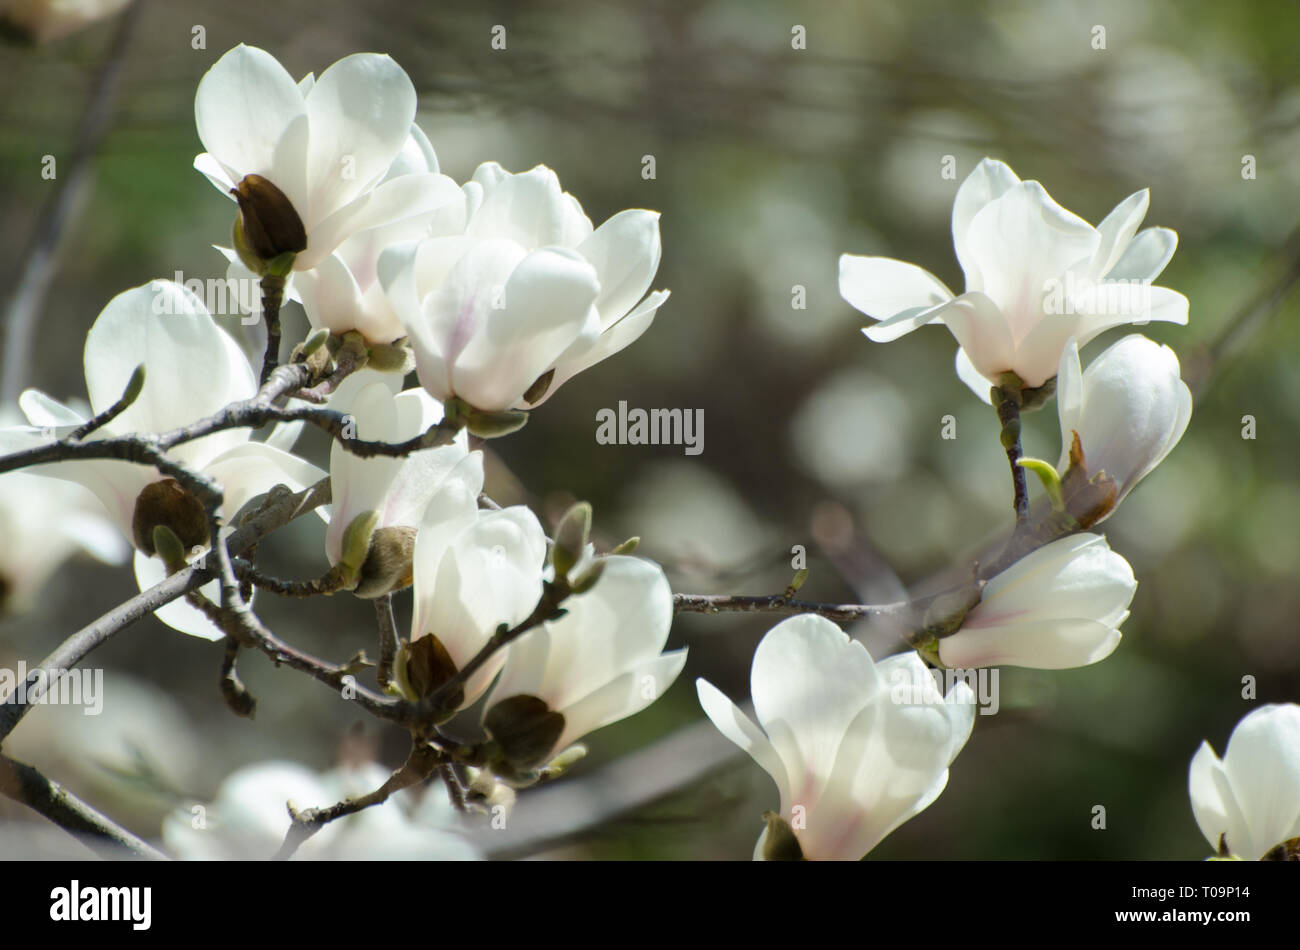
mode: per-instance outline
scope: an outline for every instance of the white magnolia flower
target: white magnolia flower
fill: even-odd
[[[1189,780],[1191,803],[1197,824],[1216,853],[1223,838],[1231,855],[1250,860],[1262,859],[1272,848],[1300,837],[1300,706],[1292,703],[1261,706],[1244,717],[1234,729],[1222,761],[1207,742],[1203,742],[1191,762]]]
[[[1096,228],[1054,202],[1037,181],[1022,181],[1002,162],[985,158],[960,187],[954,202],[952,228],[956,254],[965,276],[966,291],[955,297],[939,279],[916,265],[888,258],[841,255],[839,286],[844,300],[880,322],[862,331],[875,342],[889,342],[929,322],[945,324],[961,346],[957,355],[957,374],[986,402],[996,377],[1014,371],[1028,388],[1038,388],[1054,376],[1066,341],[1073,336],[1081,347],[1107,329],[1124,324],[1163,321],[1186,324],[1189,302],[1178,292],[1149,285],[1162,271],[1176,249],[1176,232],[1160,227],[1136,232],[1149,207],[1149,192],[1140,190],[1120,203]]]
[[[73,483],[25,471],[0,473],[0,538],[6,539],[0,547],[0,615],[29,609],[48,578],[69,558],[80,552],[87,553],[106,564],[122,564],[130,550],[112,523],[105,516],[103,506],[88,490]],[[6,408],[0,412],[0,424],[8,426],[18,423],[17,413]]]
[[[542,593],[543,567],[546,555],[546,537],[535,515],[523,505],[488,512],[477,507],[483,481],[483,454],[476,450],[463,459],[441,480],[427,506],[416,539],[413,558],[414,600],[410,636],[412,651],[424,650],[420,658],[400,661],[395,672],[409,693],[419,694],[440,685],[470,662],[502,623],[512,627],[526,619],[536,607]],[[502,650],[468,679],[458,708],[469,706],[481,696],[503,663]]]
[[[467,199],[452,179],[438,174],[439,168],[434,150],[421,129],[413,125],[408,141],[380,184],[404,175],[424,175],[442,197],[432,196],[429,202],[441,202],[431,210],[409,215],[394,222],[354,233],[312,269],[295,275],[295,287],[312,328],[325,328],[337,336],[356,329],[370,343],[388,344],[407,334],[378,279],[378,257],[389,246],[435,236],[452,235],[464,231],[467,212]]]
[[[294,270],[303,271],[319,266],[352,234],[431,211],[460,196],[453,182],[435,170],[399,173],[419,165],[398,157],[410,147],[417,95],[406,73],[388,55],[357,53],[336,62],[317,79],[311,74],[298,84],[273,56],[260,49],[241,44],[225,54],[203,77],[196,92],[195,113],[198,133],[207,151],[195,158],[194,166],[225,194],[251,174],[267,179],[288,198],[306,231],[306,248],[296,255]]]
[[[1079,532],[1038,548],[987,582],[980,602],[965,617],[959,632],[939,640],[939,658],[948,668],[975,668],[1005,665],[1045,669],[1064,669],[1096,663],[1112,653],[1122,638],[1118,628],[1127,617],[1137,584],[1128,561],[1110,549],[1104,536]]]
[[[661,254],[657,212],[642,210],[621,211],[595,230],[574,197],[562,191],[555,173],[542,165],[524,173],[510,174],[494,163],[482,164],[465,188],[468,218],[464,233],[391,248],[380,258],[380,279],[412,342],[421,384],[441,401],[455,394],[482,411],[537,406],[573,375],[621,350],[646,331],[668,292],[646,294],[658,266]]]
[[[328,806],[375,790],[392,774],[376,763],[334,769],[321,775],[293,762],[271,761],[248,766],[233,773],[222,784],[211,804],[178,808],[164,819],[162,830],[164,849],[182,860],[265,860],[279,851],[291,824],[286,802],[300,809]],[[428,786],[418,802],[410,790],[402,790],[384,802],[326,824],[294,853],[296,860],[480,860],[480,855],[456,829],[456,813],[438,785]],[[441,795],[443,808],[428,797]]]
[[[1076,342],[1071,339],[1061,357],[1056,392],[1063,443],[1059,471],[1066,472],[1073,431],[1078,433],[1089,475],[1104,470],[1116,483],[1118,504],[1144,476],[1154,469],[1181,439],[1191,417],[1192,395],[1180,376],[1179,360],[1173,350],[1133,333],[1108,348],[1082,371]]]
[[[363,458],[349,452],[336,440],[331,447],[330,470],[333,503],[326,538],[327,557],[332,566],[342,559],[344,534],[355,519],[373,512],[377,516],[370,537],[387,549],[395,545],[406,550],[402,565],[393,565],[402,575],[401,587],[409,583],[410,548],[429,501],[440,484],[468,454],[467,435],[463,430],[450,445],[415,452],[400,458],[381,457]],[[341,386],[337,395],[348,399],[335,407],[351,415],[358,438],[375,441],[402,442],[427,430],[443,418],[442,406],[419,388],[395,394],[385,383],[368,382],[349,399]],[[362,596],[376,596],[386,592],[383,576],[368,576],[363,569],[363,586],[356,591]],[[349,380],[363,376],[355,373]]]
[[[129,433],[160,433],[192,423],[257,392],[255,372],[237,343],[217,326],[201,302],[192,292],[170,281],[158,281],[118,294],[100,314],[86,336],[84,366],[91,413],[99,414],[119,400],[137,365],[146,365],[143,392],[127,410],[88,437],[91,441]],[[112,459],[66,461],[40,466],[33,471],[82,484],[98,498],[111,520],[136,546],[135,570],[142,590],[162,580],[166,571],[160,560],[152,557],[152,528],[159,520],[156,493],[168,492],[177,504],[164,519],[190,549],[207,545],[207,527],[197,517],[202,508],[173,481],[153,468]],[[282,482],[297,491],[324,476],[319,469],[278,448],[252,440],[248,429],[232,429],[178,445],[168,453],[178,461],[220,482],[225,500],[219,512],[228,520],[248,501]],[[31,443],[51,434],[61,437],[88,420],[86,416],[36,390],[26,390],[19,403],[34,428],[28,432]],[[225,636],[198,611],[179,599],[157,610],[157,617],[180,631],[214,640]],[[219,594],[215,580],[203,589],[210,597]]]
[[[511,763],[525,770],[545,764],[586,734],[642,711],[667,690],[685,665],[687,649],[663,652],[673,617],[672,593],[662,569],[655,563],[638,558],[618,555],[605,558],[603,573],[586,593],[571,595],[563,604],[568,613],[523,635],[511,645],[502,674],[486,706],[485,722],[489,727],[524,697],[543,701],[548,721],[526,743],[527,754]],[[495,738],[510,752],[511,737],[496,734]]]
[[[914,651],[873,662],[866,649],[829,621],[815,615],[799,615],[774,626],[757,646],[751,670],[751,693],[760,728],[706,679],[696,680],[700,703],[717,728],[768,772],[780,790],[780,815],[793,831],[806,860],[859,860],[896,827],[932,804],[946,786],[949,766],[966,741],[973,727],[974,697],[966,683],[958,681],[945,698]],[[755,858],[762,856],[767,833],[765,829],[755,849]]]

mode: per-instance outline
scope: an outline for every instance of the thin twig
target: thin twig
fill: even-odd
[[[424,742],[415,741],[406,762],[398,769],[376,790],[360,797],[348,799],[327,808],[309,808],[298,812],[290,804],[289,809],[292,822],[281,847],[272,860],[287,860],[304,843],[330,822],[384,802],[394,793],[426,780],[443,761],[442,752]]]
[[[374,600],[380,644],[380,654],[378,667],[376,673],[378,683],[381,688],[387,689],[392,682],[394,664],[398,648],[398,637],[393,610],[391,594],[386,594]]]
[[[103,815],[31,766],[0,754],[0,793],[17,802],[28,806],[71,834],[100,856],[108,859],[139,858],[154,860],[167,860],[167,856]]]
[[[788,599],[782,595],[760,596],[729,595],[674,594],[674,607],[676,612],[705,613],[744,612],[788,614],[811,613],[836,621],[853,622],[881,616],[905,614],[913,608],[912,602],[906,601],[877,605],[847,604],[830,604]]]

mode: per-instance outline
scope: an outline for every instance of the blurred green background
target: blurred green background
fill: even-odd
[[[913,260],[960,289],[948,222],[955,189],[983,155],[998,157],[1094,224],[1131,191],[1151,187],[1150,224],[1176,229],[1180,248],[1160,281],[1191,299],[1191,324],[1142,330],[1177,350],[1197,400],[1187,437],[1106,525],[1112,545],[1130,560],[1140,583],[1119,651],[1096,667],[1060,672],[1002,670],[1000,712],[980,718],[939,802],[888,837],[871,858],[1196,859],[1208,854],[1187,802],[1187,766],[1203,738],[1222,753],[1232,726],[1260,702],[1300,701],[1299,321],[1292,297],[1249,308],[1295,269],[1300,163],[1300,10],[1288,3],[865,2],[403,2],[149,2],[134,37],[86,201],[69,220],[25,381],[61,398],[84,397],[80,345],[109,297],[157,277],[221,277],[233,206],[194,171],[193,92],[202,73],[235,43],[262,45],[298,76],[360,49],[392,53],[420,91],[420,117],[446,172],[462,182],[486,159],[516,171],[547,163],[596,224],[627,206],[661,210],[664,257],[655,286],[673,290],[651,330],[632,347],[567,384],[518,435],[498,442],[488,490],[502,502],[528,501],[548,525],[574,496],[592,500],[603,540],[642,535],[642,553],[663,563],[677,592],[774,594],[788,582],[791,545],[809,547],[808,600],[881,601],[964,560],[1010,522],[1010,491],[994,415],[955,378],[952,337],[935,327],[882,346],[861,336],[862,317],[837,294],[837,258],[843,251]],[[93,654],[107,672],[105,715],[96,719],[36,709],[6,746],[149,838],[177,802],[207,799],[233,768],[271,757],[328,768],[359,717],[316,683],[252,657],[241,668],[260,706],[253,724],[230,715],[216,690],[221,647],[173,632],[149,618]],[[657,763],[653,776],[689,778],[674,794],[533,853],[600,858],[747,858],[777,791],[762,770],[703,727],[692,681],[701,675],[742,701],[754,646],[778,616],[678,616],[669,645],[692,650],[681,681],[646,713],[589,737],[591,756],[562,781],[601,802],[605,768],[693,725],[701,740]],[[67,162],[82,108],[117,27],[113,19],[42,46],[0,43],[0,285],[9,296],[54,183],[39,176],[43,154]],[[40,660],[60,639],[136,591],[130,571],[74,560],[51,583],[35,611],[0,621],[0,667]],[[337,660],[375,642],[371,606],[346,596],[296,603],[261,597],[260,613],[284,639]],[[596,411],[618,405],[704,409],[705,450],[596,444]],[[311,577],[325,567],[321,525],[308,518],[263,546],[263,565],[285,576]],[[1026,452],[1054,460],[1059,449],[1054,406],[1027,421]],[[366,719],[362,733],[386,764],[402,761],[404,735]],[[160,776],[127,783],[100,768],[138,747]],[[876,656],[895,648],[888,631],[860,631]],[[308,432],[299,450],[326,465],[326,441]],[[563,784],[520,795],[521,821],[535,796],[566,794]],[[23,821],[33,814],[0,799],[0,820]],[[957,417],[958,439],[939,438],[944,415]],[[493,25],[507,26],[507,49],[490,48]],[[1242,677],[1256,677],[1258,700],[1242,699]],[[1258,438],[1242,439],[1243,415],[1255,416]],[[791,49],[794,25],[806,28],[807,49]],[[1093,806],[1106,806],[1106,830],[1092,828]],[[1122,334],[1114,330],[1085,351],[1085,360]],[[806,310],[791,307],[794,286],[806,288]],[[205,27],[206,49],[192,49],[193,26]],[[397,600],[399,624],[409,618],[410,592]],[[940,175],[947,155],[956,158],[956,181]],[[1243,179],[1243,156],[1254,156],[1258,176]],[[641,177],[645,155],[655,156],[656,178]]]

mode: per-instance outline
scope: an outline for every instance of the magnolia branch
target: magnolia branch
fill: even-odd
[[[392,794],[425,781],[445,762],[440,750],[416,740],[406,762],[398,769],[376,790],[360,797],[348,799],[329,807],[298,810],[290,803],[288,807],[292,822],[281,847],[272,860],[287,860],[308,840],[328,823],[386,801]]]
[[[57,783],[50,780],[36,769],[0,754],[0,792],[12,800],[31,808],[75,836],[99,856],[109,859],[131,857],[166,861],[167,856],[104,816]]]

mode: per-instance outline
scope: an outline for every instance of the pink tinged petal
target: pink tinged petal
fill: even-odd
[[[889,342],[926,323],[941,322],[931,313],[937,306],[953,299],[953,295],[944,284],[928,272],[912,264],[884,257],[870,257],[842,254],[839,261],[839,288],[841,296],[856,309],[881,322],[863,331],[876,342]]]
[[[554,368],[555,374],[548,389],[538,401],[530,404],[520,403],[519,408],[535,408],[545,402],[567,381],[577,374],[614,355],[637,340],[651,325],[659,308],[669,297],[669,291],[665,290],[651,293],[632,312],[604,331],[592,345],[575,345],[557,360]],[[580,339],[577,344],[587,343]]]
[[[1111,280],[1132,280],[1145,281],[1154,280],[1165,268],[1177,248],[1177,233],[1167,228],[1157,227],[1143,230],[1136,235],[1120,257],[1104,275]]]
[[[1104,277],[1122,257],[1132,241],[1149,208],[1149,191],[1144,189],[1131,195],[1119,204],[1096,228],[1101,238],[1087,273],[1090,278],[1095,280]]]
[[[302,95],[292,78],[273,56],[263,50],[241,44],[228,52],[212,66],[200,81],[195,98],[195,116],[198,133],[208,153],[221,164],[232,181],[237,181],[248,174],[260,174],[272,180],[294,201],[294,182],[277,176],[276,150],[291,123],[306,111]]]
[[[878,685],[876,671],[864,647],[849,638],[831,622],[814,615],[800,615],[778,624],[759,642],[751,669],[751,689],[756,715],[785,766],[790,780],[792,806],[802,804],[811,811],[828,782],[841,741],[858,713],[873,700]]]
[[[504,306],[493,307],[493,297],[502,285],[495,280],[504,268],[482,260],[493,253],[484,245],[469,252],[453,271],[444,289],[430,298],[435,325],[451,328],[446,352],[453,355],[452,390],[478,409],[491,410],[513,407],[531,385],[574,341],[586,337],[594,342],[600,331],[599,316],[593,305],[599,289],[594,267],[574,251],[549,247],[530,253],[512,270],[504,284]]]
[[[388,55],[358,52],[330,65],[315,83],[305,100],[311,126],[311,147],[308,155],[309,211],[303,218],[317,223],[352,201],[386,172],[407,141],[416,111],[416,93],[408,76]]]
[[[707,716],[725,737],[751,756],[773,779],[779,789],[783,811],[790,796],[790,782],[781,759],[769,740],[751,719],[714,686],[700,677],[696,682],[699,701]]]
[[[380,510],[380,523],[384,525],[418,526],[429,502],[436,490],[468,454],[468,435],[463,429],[452,444],[416,452],[406,457],[389,487]],[[401,393],[393,401],[398,421],[399,439],[411,437],[425,431],[443,419],[443,407],[422,390],[416,389]]]
[[[1028,181],[1017,184],[974,214],[967,237],[967,251],[982,277],[982,290],[1005,315],[1015,340],[1022,340],[1044,317],[1044,303],[1052,284],[1093,258],[1101,236],[1085,221],[1055,203],[1038,182]]]
[[[179,598],[157,609],[154,614],[162,623],[182,633],[211,641],[223,640],[227,635],[196,608],[189,605],[184,598]],[[136,551],[134,559],[134,571],[139,588],[143,593],[166,579],[166,568],[160,559]],[[214,602],[218,602],[221,596],[219,582],[213,580],[198,590]]]
[[[600,282],[600,290],[594,305],[601,315],[602,330],[606,330],[623,317],[644,297],[658,268],[661,257],[661,248],[658,212],[637,209],[620,212],[606,221],[576,248],[595,268]]]
[[[1234,729],[1223,757],[1223,767],[1237,803],[1248,826],[1251,839],[1250,846],[1234,844],[1230,831],[1229,842],[1235,852],[1248,859],[1257,859],[1275,845],[1300,835],[1300,706],[1293,704],[1276,704],[1261,707],[1251,712]]]
[[[351,236],[365,230],[446,208],[460,209],[464,195],[447,176],[431,173],[404,175],[388,180],[337,209],[330,209],[328,216],[310,226],[308,248],[295,258],[294,270],[304,270],[316,266]]]

